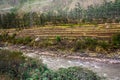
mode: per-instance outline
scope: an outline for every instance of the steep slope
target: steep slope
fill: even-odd
[[[43,11],[47,11],[53,9],[58,9],[62,8],[60,9],[65,9],[69,10],[74,8],[77,3],[79,2],[83,8],[86,8],[91,5],[98,5],[102,3],[104,2],[102,1],[116,1],[114,0],[0,0],[0,10],[5,10],[3,9],[8,10],[9,10],[9,7],[11,10],[11,7],[16,7],[20,10],[19,11],[27,12],[25,11],[34,11],[38,12]]]
[[[28,2],[23,6],[22,6],[21,10],[24,11],[29,11],[29,10],[33,11],[37,11],[37,12],[41,11],[45,11],[53,9],[65,9],[70,10],[74,8],[77,3],[80,3],[83,8],[86,8],[91,5],[99,5],[103,3],[104,1],[108,1],[106,2],[111,1],[116,1],[114,0],[37,0],[33,1],[33,2],[29,4]]]
[[[19,9],[21,4],[22,5],[28,0],[0,0],[0,14],[2,11],[2,13],[11,11],[11,9],[13,9],[17,7]]]

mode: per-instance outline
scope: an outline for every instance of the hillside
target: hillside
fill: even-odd
[[[5,11],[3,12],[10,11],[10,9],[17,8],[17,10],[25,12],[27,11],[31,11],[30,10],[34,12],[46,11],[47,9],[47,11],[53,9],[61,9],[59,8],[64,9],[70,10],[75,7],[75,5],[79,2],[83,8],[86,8],[91,5],[98,5],[102,3],[103,3],[104,0],[0,0],[0,10],[3,10],[1,11],[0,12]],[[116,1],[114,0],[106,0],[107,2],[110,1]]]

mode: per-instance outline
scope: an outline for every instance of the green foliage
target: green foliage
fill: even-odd
[[[112,44],[116,47],[120,47],[120,33],[113,35],[112,38]]]
[[[109,43],[104,41],[100,41],[98,44],[101,48],[106,49],[107,49],[111,46],[110,45]]]
[[[63,41],[60,36],[56,36],[55,40],[49,40],[51,39],[43,40],[39,41],[41,42],[36,42],[30,37],[17,37],[16,34],[9,35],[7,32],[5,32],[1,34],[0,37],[0,41],[4,43],[5,42],[13,44],[18,44],[27,45],[35,47],[46,48],[51,49],[55,48],[53,49],[58,49],[58,48],[62,50],[69,49],[72,51],[81,51],[85,50],[96,51],[96,48],[100,47],[102,49],[106,51],[107,51],[109,47],[109,50],[112,50],[114,48],[118,49],[120,45],[120,35],[119,33],[115,35],[113,35],[112,40],[111,42],[102,40],[100,40],[93,38],[91,38],[87,37],[89,38],[84,38],[73,41],[75,40],[72,41],[69,41],[64,39]]]
[[[87,9],[83,9],[80,4],[81,3],[77,3],[75,7],[75,8],[68,12],[66,9],[64,10],[60,8],[55,10],[54,12],[54,10],[50,10],[44,13],[37,14],[39,13],[35,12],[30,13],[32,12],[30,12],[19,15],[21,14],[17,13],[16,8],[12,9],[13,12],[11,13],[4,14],[0,14],[0,28],[25,28],[33,26],[41,26],[51,23],[55,25],[60,24],[72,24],[70,23],[74,24],[82,22],[84,23],[86,22],[90,22],[95,24],[96,27],[97,25],[97,23],[115,22],[117,22],[117,24],[120,20],[119,21],[120,15],[119,16],[120,10],[120,2],[119,0],[115,0],[115,2],[108,1],[110,2],[104,1],[100,6],[96,5],[97,6],[90,5]],[[24,1],[22,0],[19,2],[24,3]],[[30,2],[32,2],[31,0]]]
[[[32,38],[28,36],[29,37],[17,37],[15,33],[11,35],[8,34],[8,32],[5,32],[1,34],[0,37],[0,41],[5,42],[7,42],[15,44],[24,44],[22,45],[30,44],[32,42]]]
[[[91,50],[95,50],[93,49],[97,46],[98,42],[97,39],[90,38],[86,38],[84,39],[86,47],[87,48]]]
[[[13,80],[14,80],[14,78],[22,79],[23,80],[27,80],[28,77],[29,79],[32,75],[32,78],[39,70],[39,74],[40,76],[43,72],[44,73],[45,70],[48,70],[48,68],[41,63],[41,61],[32,60],[32,59],[24,57],[23,54],[24,53],[11,51],[5,50],[0,50],[0,74],[4,74],[9,75],[12,79]]]
[[[0,41],[5,42],[10,42],[14,41],[14,40],[16,36],[16,34],[15,33],[11,35],[8,34],[8,32],[3,32],[0,36]]]
[[[80,50],[85,49],[85,45],[84,41],[80,40],[76,41],[75,45],[73,45],[74,49],[73,47],[74,51],[76,51]]]
[[[35,80],[33,79],[38,80],[82,80],[80,79],[89,80],[100,80],[100,77],[97,76],[96,73],[93,72],[87,69],[82,68],[78,67],[71,67],[67,69],[62,68],[57,71],[47,70],[45,70],[43,74],[40,75],[40,71],[37,69],[35,74],[34,72],[34,75],[29,78],[27,78],[27,80],[31,80],[29,79]]]
[[[81,40],[79,40],[75,42],[75,45],[73,45],[74,49],[74,51],[83,50],[84,49],[95,50],[95,48],[98,44],[98,40],[97,39],[89,38],[84,38]]]
[[[55,72],[52,72],[48,71],[44,73],[42,77],[44,78],[42,79],[49,80],[100,80],[100,77],[96,76],[96,74],[91,71],[87,69],[85,69],[78,67],[71,67],[67,69],[62,68]]]
[[[0,35],[0,40],[3,41],[7,41],[9,37],[8,34],[8,32],[5,32]]]
[[[97,76],[96,73],[93,72],[87,69],[82,68],[78,67],[73,67],[66,69],[62,69],[64,68],[57,70],[59,71],[53,71],[49,69],[43,64],[42,65],[41,61],[35,60],[28,58],[24,57],[22,53],[20,52],[14,52],[13,50],[13,52],[6,50],[0,50],[0,74],[4,74],[9,75],[12,80],[17,80],[15,79],[20,80],[78,80],[82,79],[85,80],[100,80],[100,77]]]
[[[21,73],[21,78],[24,80],[28,80],[32,79],[33,80],[37,80],[41,79],[41,75],[46,71],[49,71],[49,69],[43,64],[39,61],[34,60],[30,60],[30,61],[25,63],[21,65],[22,75]]]
[[[13,52],[6,50],[0,50],[0,73],[4,74],[8,74],[9,76],[18,77],[19,75],[18,76],[19,70],[20,63],[21,64],[25,62],[25,57],[22,56],[24,55],[20,52],[14,52],[13,50]]]
[[[57,42],[61,42],[61,37],[60,36],[56,36],[56,40]]]
[[[43,40],[45,41],[41,41],[40,43],[35,42],[36,45],[42,48],[46,48],[52,45],[54,43],[52,41],[48,40]]]
[[[22,37],[24,38],[18,37],[20,38],[15,38],[13,42],[15,43],[13,44],[24,44],[24,45],[28,44],[32,41],[31,37]]]

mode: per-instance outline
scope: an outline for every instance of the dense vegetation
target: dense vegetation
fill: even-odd
[[[4,76],[3,79],[12,80],[82,80],[80,79],[87,80],[100,80],[100,77],[99,77],[93,72],[87,69],[85,69],[78,67],[73,67],[66,69],[60,69],[57,71],[53,71],[49,69],[43,64],[42,65],[41,61],[38,61],[31,59],[28,58],[23,56],[24,55],[20,52],[17,52],[5,50],[0,50],[0,76],[3,75],[6,75],[6,77]]]
[[[120,21],[120,0],[115,0],[115,2],[108,2],[104,1],[104,3],[100,5],[95,6],[91,5],[87,9],[83,9],[80,4],[80,3],[77,4],[75,8],[70,11],[59,9],[57,11],[53,10],[50,10],[46,12],[40,13],[35,12],[21,13],[17,13],[17,10],[12,9],[14,10],[10,13],[2,14],[0,14],[0,28],[28,28],[34,26],[54,25],[71,25],[72,28],[72,24],[77,24],[79,25],[83,23],[91,23],[95,24],[102,23],[107,23],[105,22],[112,23],[112,22],[119,23]],[[20,52],[13,52],[6,50],[0,50],[0,77],[1,79],[1,75],[5,75],[9,80],[19,80],[17,79],[24,80],[100,80],[100,77],[99,77],[93,72],[87,69],[85,69],[78,67],[73,67],[66,69],[59,69],[58,71],[54,71],[47,68],[41,61],[37,61],[23,56],[24,55]],[[37,41],[35,41],[35,39],[31,37],[19,37],[14,34],[10,35],[6,32],[0,34],[0,44],[2,43],[19,45],[25,45],[34,47],[45,48],[52,50],[59,50],[78,51],[93,51],[99,53],[108,53],[116,51],[120,48],[120,33],[117,34],[112,36],[111,40],[100,40],[95,38],[91,38],[87,37],[78,39],[71,40],[63,39],[59,36],[56,36],[54,40],[49,39]],[[27,1],[29,0],[20,0],[22,2]],[[13,5],[16,3],[10,3]]]
[[[80,4],[79,2],[78,5],[77,3],[76,8],[75,8],[70,11],[65,10],[61,9],[56,10],[58,11],[50,10],[46,12],[40,13],[34,12],[24,13],[20,14],[15,11],[15,12],[4,14],[0,14],[0,28],[16,28],[21,27],[21,28],[25,27],[34,26],[40,26],[48,24],[55,24],[53,25],[62,24],[74,24],[79,23],[90,22],[95,24],[99,23],[112,22],[119,22],[120,16],[120,2],[119,0],[115,0],[115,2],[108,2],[104,1],[104,3],[100,5],[94,6],[90,5],[87,9],[83,9]]]
[[[6,33],[2,33],[0,36],[0,43],[19,45],[25,45],[30,46],[36,48],[36,47],[46,49],[55,50],[59,50],[59,49],[64,51],[66,50],[74,52],[79,51],[87,51],[85,50],[93,51],[99,53],[108,53],[118,51],[116,50],[120,49],[120,33],[118,33],[112,36],[111,39],[107,40],[98,39],[94,38],[86,37],[78,39],[71,40],[63,39],[59,36],[56,36],[55,39],[43,39],[42,41],[42,39],[39,41],[35,41],[35,39],[31,37],[20,37],[16,36],[16,34],[11,35],[7,35],[9,34],[5,32]]]

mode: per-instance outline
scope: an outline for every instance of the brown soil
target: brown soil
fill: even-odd
[[[17,36],[23,37],[24,36],[38,37],[46,39],[46,38],[50,38],[53,39],[57,36],[62,36],[60,37],[64,38],[68,37],[66,38],[70,39],[82,37],[89,37],[102,38],[106,39],[106,38],[108,39],[109,38],[114,34],[120,32],[120,24],[112,24],[107,28],[106,29],[106,25],[102,24],[100,24],[96,27],[92,26],[84,27],[72,27],[74,28],[62,26],[60,27],[61,26],[57,27],[59,26],[48,27],[50,26],[46,27],[39,27],[27,29],[18,30],[14,29],[9,29],[1,30],[1,33],[7,31],[5,32],[9,32],[9,34],[17,33]]]

